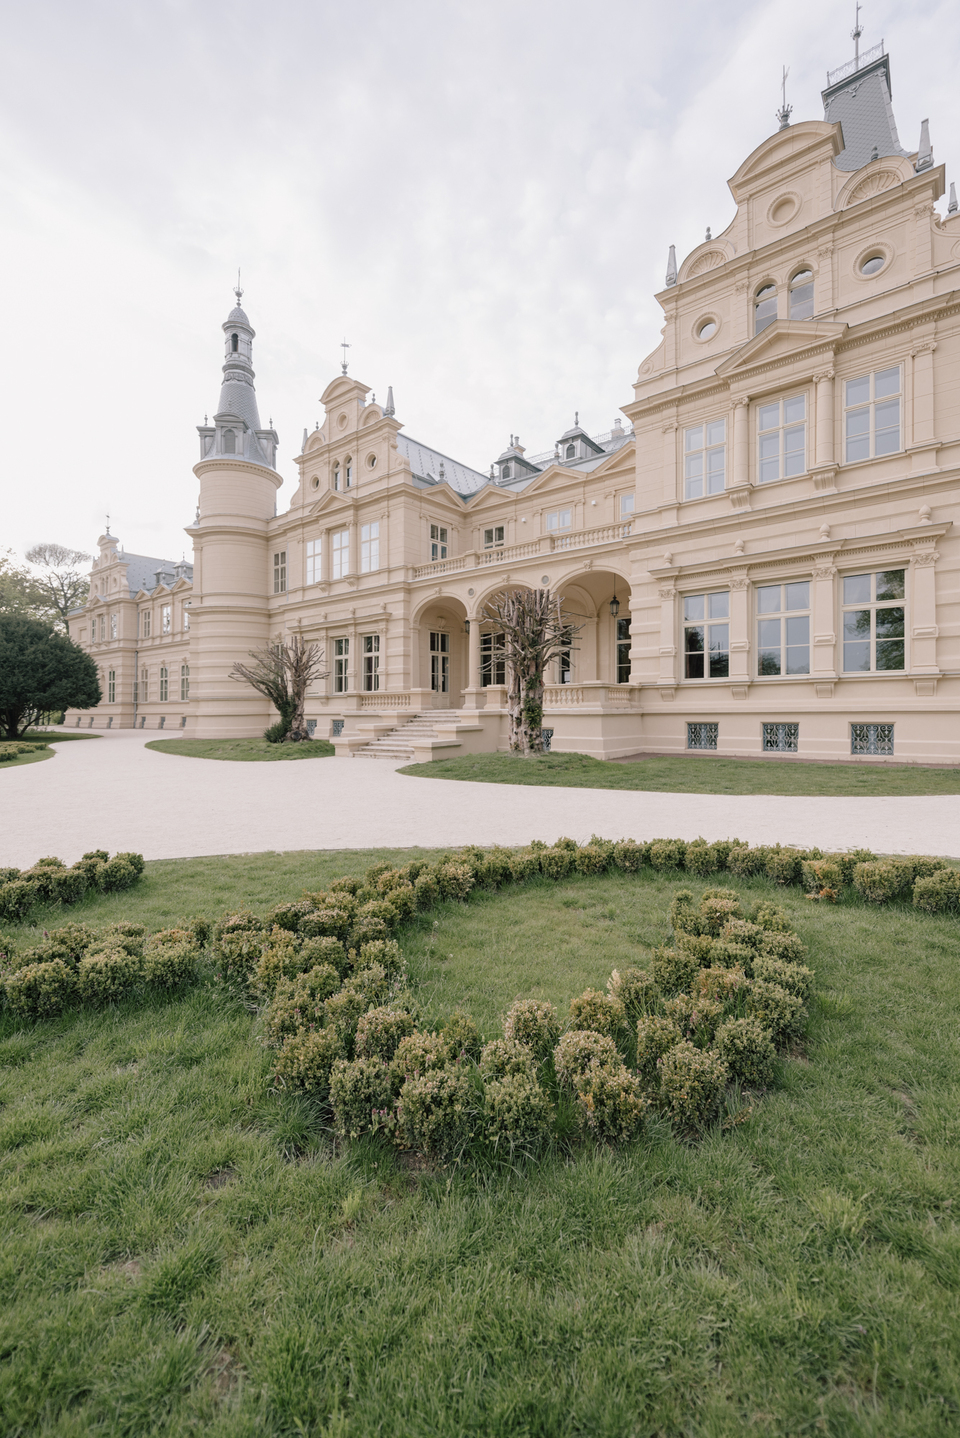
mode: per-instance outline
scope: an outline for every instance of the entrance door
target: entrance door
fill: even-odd
[[[431,631],[430,639],[431,690],[439,695],[447,695],[449,690],[450,637],[449,632]]]

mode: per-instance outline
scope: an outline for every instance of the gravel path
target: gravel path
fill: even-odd
[[[71,863],[87,849],[137,850],[150,859],[282,850],[507,844],[517,846],[537,837],[549,842],[564,834],[583,842],[594,832],[605,837],[740,838],[751,843],[776,842],[833,849],[868,847],[877,851],[960,856],[960,807],[955,796],[876,798],[721,796],[527,787],[418,779],[397,774],[389,761],[335,758],[275,763],[213,761],[158,753],[144,747],[151,735],[122,730],[94,740],[58,745],[53,759],[0,773],[0,863],[25,867],[43,855],[54,854]]]

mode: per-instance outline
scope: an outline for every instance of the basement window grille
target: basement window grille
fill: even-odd
[[[719,725],[715,722],[696,722],[687,724],[687,749],[706,750],[717,750]]]
[[[334,738],[338,737],[342,734],[346,720],[340,719],[334,719],[332,722],[332,737]]]
[[[879,723],[853,723],[851,727],[851,753],[855,755],[892,755],[894,751],[894,725]]]
[[[543,752],[549,752],[552,747],[552,741],[554,734],[554,728],[542,728]]]
[[[764,751],[798,752],[799,723],[764,723],[762,727],[762,746]]]

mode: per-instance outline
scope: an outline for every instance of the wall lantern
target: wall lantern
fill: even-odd
[[[468,619],[464,619],[464,630],[465,634],[469,635],[470,631],[470,627],[471,621]]]
[[[616,596],[614,585],[614,593],[609,605],[609,611],[612,617],[616,618],[618,616],[620,608],[620,604]]]

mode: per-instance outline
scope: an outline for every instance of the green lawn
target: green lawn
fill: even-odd
[[[417,777],[491,783],[545,785],[659,792],[682,792],[724,794],[756,794],[842,797],[946,794],[960,794],[960,767],[940,769],[901,765],[878,766],[855,763],[818,763],[771,759],[744,760],[705,756],[656,756],[628,763],[601,761],[582,754],[550,753],[525,759],[500,753],[459,756],[405,767],[398,772]]]
[[[0,773],[23,765],[36,763],[54,757],[54,751],[46,745],[36,745],[33,750],[0,763]]]
[[[144,747],[164,753],[219,760],[240,761],[287,761],[334,756],[334,745],[324,740],[312,740],[294,744],[271,744],[261,737],[228,739],[172,739],[151,741]]]
[[[54,757],[54,751],[47,746],[56,743],[82,739],[95,738],[100,736],[89,734],[63,733],[56,731],[28,730],[18,742],[34,744],[34,752],[21,755],[16,758],[0,764],[0,772],[26,764],[31,764]]]
[[[776,894],[810,948],[817,990],[805,1057],[783,1064],[780,1083],[742,1123],[685,1147],[661,1127],[626,1151],[589,1150],[499,1172],[413,1170],[373,1142],[335,1153],[317,1108],[299,1095],[275,1095],[253,1012],[213,985],[172,1000],[75,1015],[24,1029],[0,1018],[0,1407],[4,1434],[353,1435],[693,1438],[819,1434],[913,1438],[956,1433],[960,1414],[960,1235],[955,1208],[960,1182],[960,975],[956,922],[903,908],[813,905],[790,889]],[[403,939],[418,990],[435,1015],[465,1001],[488,1031],[516,993],[540,993],[559,1002],[667,935],[667,906],[677,887],[704,884],[645,873],[529,885],[429,912]],[[291,854],[152,863],[137,889],[81,903],[68,917],[101,922],[122,914],[158,925],[179,913],[216,913],[246,894],[257,909],[390,854]],[[752,895],[774,892],[765,880],[736,885]]]

